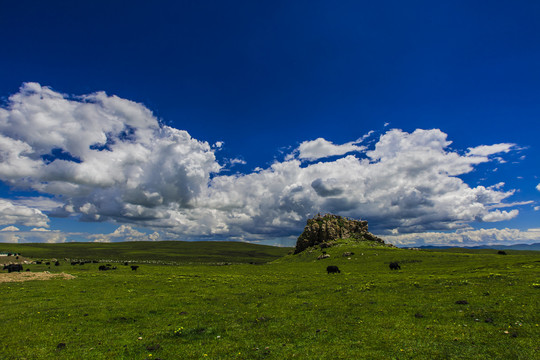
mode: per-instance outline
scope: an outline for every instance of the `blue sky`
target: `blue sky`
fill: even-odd
[[[540,242],[540,152],[537,139],[540,128],[540,44],[539,3],[534,1],[502,2],[453,1],[443,2],[274,1],[188,2],[97,1],[85,3],[21,1],[2,4],[0,30],[3,36],[0,64],[0,241],[107,241],[181,239],[236,240],[291,245],[300,234],[307,218],[323,211],[368,220],[372,232],[400,245],[513,243]]]

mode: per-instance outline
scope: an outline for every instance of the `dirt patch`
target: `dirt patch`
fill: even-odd
[[[49,280],[55,278],[59,278],[68,280],[76,277],[70,274],[62,273],[56,273],[54,274],[46,271],[44,272],[25,272],[17,273],[19,272],[7,273],[0,273],[0,283],[11,282],[21,282],[33,280]]]

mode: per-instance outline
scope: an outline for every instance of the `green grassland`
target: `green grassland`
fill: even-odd
[[[5,252],[21,253],[25,256],[37,259],[46,258],[115,261],[128,261],[151,262],[163,264],[192,263],[217,263],[221,262],[242,263],[250,262],[265,263],[287,254],[290,249],[246,243],[237,242],[201,241],[197,242],[177,241],[160,241],[158,242],[129,242],[107,243],[79,243],[39,244],[0,244],[0,251]]]
[[[318,261],[321,249],[309,249],[297,255],[286,255],[289,249],[249,247],[222,244],[230,253],[219,255],[220,251],[194,246],[182,254],[174,254],[153,243],[130,244],[117,247],[107,258],[99,249],[105,244],[19,245],[2,244],[0,250],[20,252],[23,256],[60,259],[61,266],[27,265],[33,272],[69,273],[77,278],[0,283],[0,353],[2,359],[328,359],[540,359],[540,253],[507,251],[506,257],[494,251],[482,253],[423,251],[383,247],[367,242],[357,243],[342,241],[336,246],[324,250],[332,257]],[[95,259],[116,259],[118,270],[98,271],[99,264],[71,265],[62,258]],[[339,265],[341,274],[326,274],[327,265]],[[130,260],[141,265],[136,272],[120,262]],[[388,265],[392,261],[399,261],[402,270],[391,271]],[[343,257],[343,252],[355,252],[352,256]],[[214,255],[206,259],[206,251]]]

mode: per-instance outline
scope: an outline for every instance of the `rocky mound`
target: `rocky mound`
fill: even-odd
[[[359,220],[351,220],[337,215],[327,214],[321,217],[320,215],[308,220],[303,232],[299,237],[297,241],[294,253],[297,254],[310,247],[318,245],[322,247],[332,246],[335,240],[352,238],[360,241],[365,240],[370,241],[374,241],[385,244],[383,240],[368,232],[368,222]]]

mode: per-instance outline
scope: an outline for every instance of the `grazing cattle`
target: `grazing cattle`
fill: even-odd
[[[390,269],[393,270],[400,270],[401,268],[398,262],[391,262],[389,265]]]
[[[71,262],[71,265],[75,265],[79,264],[79,262]]]
[[[9,273],[16,271],[19,272],[23,270],[23,266],[20,264],[8,264],[10,265],[5,265],[3,268],[3,270],[8,270],[8,274]]]
[[[50,262],[46,262],[45,265],[50,265],[51,263]]]
[[[136,271],[139,267],[140,266],[134,265],[131,266],[132,271]]]
[[[36,264],[42,264],[42,261],[35,261]]]
[[[102,265],[100,266],[99,266],[98,270],[101,271],[111,270],[111,267],[107,265]]]
[[[507,255],[507,253],[505,251],[501,250],[499,250],[498,253],[500,255]]]
[[[56,261],[55,264],[55,266],[59,266],[60,265],[59,261]]]
[[[128,262],[124,262],[124,265],[127,266],[130,264]]]
[[[327,272],[328,274],[335,273],[339,273],[341,272],[337,266],[332,265],[327,267]]]

